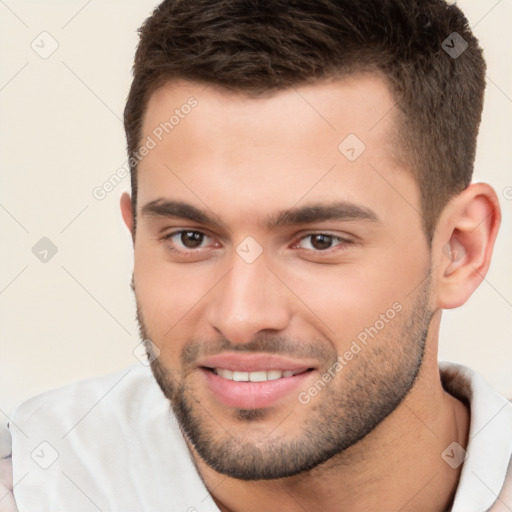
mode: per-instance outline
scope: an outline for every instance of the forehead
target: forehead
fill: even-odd
[[[389,183],[399,180],[395,185],[415,203],[417,199],[417,191],[410,172],[404,172],[396,158],[395,141],[396,126],[394,100],[385,80],[377,74],[361,74],[284,90],[268,95],[252,97],[201,84],[182,81],[170,82],[156,91],[149,100],[143,123],[141,145],[151,140],[152,148],[139,164],[139,197],[147,202],[165,195],[194,203],[213,204],[227,212],[256,212],[264,208],[292,206],[300,201],[341,199],[353,201],[359,199],[367,203],[389,201],[396,195]]]
[[[193,97],[199,107],[193,109],[193,120],[186,123],[197,135],[201,137],[200,125],[207,126],[210,132],[216,128],[225,129],[232,125],[242,129],[240,136],[254,128],[266,128],[258,131],[260,135],[256,140],[272,137],[278,132],[280,140],[286,140],[286,135],[297,136],[293,131],[303,126],[308,130],[336,139],[348,131],[356,132],[367,141],[376,136],[390,135],[394,132],[395,114],[394,110],[395,102],[387,82],[379,72],[351,74],[339,79],[332,78],[318,81],[308,85],[298,86],[274,92],[266,92],[259,95],[248,95],[241,92],[233,92],[213,85],[178,80],[169,82],[155,91],[149,99],[143,122],[143,133],[150,133],[162,123],[170,120],[174,130],[191,111],[187,105]],[[385,142],[384,136],[379,142]],[[178,130],[184,132],[186,127]]]

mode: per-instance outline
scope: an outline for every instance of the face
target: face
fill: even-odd
[[[151,365],[156,379],[171,403],[186,437],[201,457],[216,471],[241,479],[268,479],[293,475],[317,466],[365,437],[396,408],[412,386],[420,367],[430,318],[429,251],[421,221],[418,188],[410,172],[397,162],[393,145],[393,100],[383,80],[375,75],[364,75],[287,90],[255,99],[187,82],[167,84],[151,97],[144,120],[142,140],[150,149],[139,164],[134,282],[141,333],[157,356]]]

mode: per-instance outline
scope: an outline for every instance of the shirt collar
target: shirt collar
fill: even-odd
[[[439,363],[444,388],[452,395],[468,404],[470,408],[470,425],[467,457],[464,463],[451,512],[479,512],[489,509],[496,501],[504,483],[512,453],[512,404],[505,398],[499,394],[478,374],[465,366],[449,363]]]

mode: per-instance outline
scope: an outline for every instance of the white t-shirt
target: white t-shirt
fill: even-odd
[[[148,368],[140,364],[113,375],[81,382],[44,393],[25,402],[15,411],[9,426],[12,434],[14,498],[20,512],[165,512],[170,511],[197,512],[218,511],[195,467],[167,400],[163,395]],[[512,511],[512,404],[496,392],[478,375],[466,367],[442,362],[440,366],[445,388],[454,395],[470,403],[471,421],[467,452],[452,512]],[[456,446],[450,446],[441,455],[449,464],[458,465],[466,455]],[[0,512],[15,510],[3,496],[0,486]]]

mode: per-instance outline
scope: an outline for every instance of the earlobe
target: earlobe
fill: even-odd
[[[131,234],[133,240],[134,230],[134,221],[133,217],[131,199],[129,194],[125,192],[121,197],[120,201],[120,205],[122,217],[125,224]]]
[[[493,249],[501,218],[499,203],[495,192],[488,184],[478,183],[469,186],[449,203],[440,217],[433,244],[433,257],[437,262],[437,278],[436,297],[437,307],[447,309],[459,307],[466,302],[483,280],[489,268]]]

